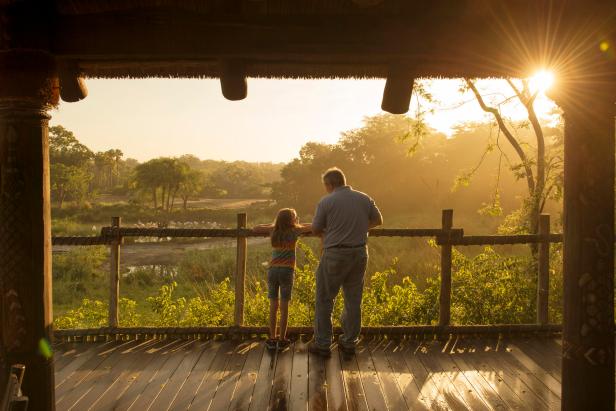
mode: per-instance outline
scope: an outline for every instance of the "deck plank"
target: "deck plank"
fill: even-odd
[[[549,374],[560,383],[561,381],[562,366],[561,355],[562,348],[555,344],[548,347],[550,339],[542,339],[540,340],[534,340],[531,342],[527,340],[516,341],[517,347],[525,353],[526,355],[539,364],[541,369]]]
[[[392,340],[386,337],[364,339],[358,346],[356,355],[345,359],[335,347],[329,359],[307,353],[307,344],[301,339],[279,354],[275,369],[272,353],[265,349],[262,339],[234,340],[165,340],[56,344],[55,349],[57,410],[188,410],[299,410],[420,410],[471,409],[475,410],[528,409],[560,409],[561,386],[558,378],[561,346],[557,340],[542,338],[471,338],[453,337],[448,341],[400,339]]]
[[[249,411],[257,411],[266,410],[269,404],[273,379],[274,371],[272,368],[273,364],[273,353],[269,350],[265,349],[262,356],[257,375],[252,398],[249,407]]]
[[[327,409],[327,396],[325,384],[326,384],[325,363],[326,359],[314,353],[309,353],[309,359],[308,372],[309,376],[308,381],[308,408],[310,411],[325,410]]]
[[[347,358],[343,355],[339,355],[340,359],[345,391],[345,394],[348,410],[353,411],[363,411],[368,410],[368,406],[366,400],[361,378],[360,371],[357,362],[356,356],[352,356]]]
[[[449,379],[459,394],[461,399],[473,410],[489,410],[489,407],[486,401],[478,395],[473,386],[466,378],[454,362],[452,358],[454,351],[455,339],[452,339],[445,344],[441,353],[432,356],[436,361],[438,366]]]
[[[506,403],[498,394],[494,389],[483,377],[478,370],[473,368],[467,361],[469,354],[463,340],[457,339],[456,344],[453,349],[454,353],[451,358],[457,369],[461,371],[473,387],[476,393],[493,409],[500,410],[508,408]]]
[[[417,386],[416,377],[408,368],[403,354],[404,346],[401,341],[397,341],[394,343],[390,344],[389,348],[385,351],[392,370],[407,404],[410,410],[429,410],[429,403],[420,393],[420,387]]]
[[[237,384],[236,391],[233,396],[229,409],[231,411],[248,411],[255,387],[261,361],[264,354],[265,346],[262,340],[254,340],[251,345],[243,368]]]
[[[548,409],[553,409],[560,408],[560,404],[561,402],[559,396],[552,392],[544,382],[528,370],[521,364],[512,357],[508,347],[506,347],[503,353],[499,357],[499,363],[503,368],[507,369],[519,380],[528,387],[528,389],[544,403]]]
[[[421,344],[417,353],[418,358],[429,373],[429,378],[434,382],[437,392],[436,402],[443,408],[455,410],[465,410],[470,409],[463,396],[458,391],[457,387],[451,383],[451,380],[442,368],[436,358],[442,348],[442,343],[437,341],[425,342]]]
[[[81,343],[67,343],[64,345],[52,347],[53,353],[53,357],[54,369],[56,376],[59,376],[60,372],[68,365],[74,362],[78,358],[84,355],[88,350],[96,349],[97,345],[93,344],[88,345]],[[59,347],[61,351],[57,351]]]
[[[210,406],[211,402],[215,395],[220,381],[221,381],[225,374],[228,363],[233,355],[234,354],[237,342],[229,340],[227,340],[221,346],[212,363],[210,368],[204,377],[201,384],[198,388],[194,398],[188,409],[199,410],[208,410]]]
[[[61,387],[73,373],[82,367],[88,361],[111,348],[120,345],[120,343],[110,341],[102,344],[97,344],[81,343],[84,348],[83,353],[73,356],[71,361],[59,370],[56,370],[55,375],[56,399],[60,393],[59,387]]]
[[[98,373],[93,376],[93,382],[87,394],[81,397],[72,407],[77,410],[89,409],[97,403],[101,398],[117,381],[124,370],[133,368],[135,366],[140,354],[141,354],[157,342],[151,340],[149,341],[144,341],[124,352],[120,354],[121,358],[114,364],[110,364]]]
[[[194,367],[189,374],[170,407],[170,409],[177,410],[184,410],[188,409],[194,398],[198,389],[202,382],[222,344],[218,341],[208,340],[207,344],[203,349],[202,353]]]
[[[369,345],[370,350],[376,372],[381,383],[388,410],[397,411],[401,411],[408,410],[408,407],[392,368],[386,356],[386,352],[393,343],[393,340],[382,339],[378,340],[374,339]]]
[[[292,373],[290,391],[289,410],[294,411],[306,411],[308,403],[308,365],[309,358],[307,350],[307,345],[299,338],[295,343],[292,366]]]
[[[143,364],[143,368],[132,375],[133,381],[117,400],[114,406],[114,410],[124,411],[128,410],[146,388],[153,377],[155,376],[159,369],[164,367],[166,362],[170,360],[175,355],[173,354],[187,344],[187,342],[176,340],[171,340],[167,341],[163,341],[163,346],[159,349],[153,350],[152,357],[148,362]]]
[[[332,351],[331,357],[325,361],[325,372],[327,385],[326,388],[326,394],[328,410],[333,411],[343,411],[347,409],[346,398],[344,388],[343,372],[341,366],[340,357],[340,353],[336,346]]]
[[[370,410],[388,410],[387,405],[378,375],[375,368],[368,344],[369,343],[363,341],[356,347],[356,357],[362,383],[364,390],[366,401]]]
[[[507,354],[504,349],[501,349],[500,344],[495,341],[490,347],[492,351],[486,356],[488,365],[489,364],[494,371],[498,372],[508,386],[521,398],[523,402],[528,408],[536,410],[547,409],[547,404],[531,390],[529,386],[525,384],[525,382],[517,376],[515,372],[508,366],[506,361],[502,357]]]
[[[502,380],[489,366],[486,362],[484,357],[484,353],[481,348],[476,342],[467,340],[464,344],[466,351],[462,361],[468,365],[468,368],[475,370],[484,380],[497,394],[506,405],[506,409],[523,409],[523,405],[521,400]]]
[[[129,350],[139,344],[135,341],[130,341],[115,347],[92,358],[92,367],[85,367],[90,361],[86,362],[83,367],[76,371],[60,389],[61,394],[56,402],[56,407],[61,410],[66,409],[71,409],[75,403],[79,401],[83,396],[87,394],[91,387],[96,381],[96,377],[104,374],[122,359],[122,352]],[[66,386],[66,390],[61,389]]]
[[[218,385],[210,407],[211,410],[219,410],[228,409],[230,403],[234,395],[236,387],[246,360],[248,352],[253,343],[252,341],[239,342],[233,354],[230,358],[225,371]]]
[[[419,357],[421,354],[422,345],[416,341],[410,341],[403,347],[403,357],[407,367],[412,375],[415,377],[416,384],[420,392],[420,396],[428,405],[429,409],[437,409],[439,410],[446,409],[446,402],[443,398],[439,398],[439,389],[434,380],[424,366]]]
[[[186,348],[187,351],[179,365],[170,376],[154,400],[151,404],[150,408],[154,410],[166,410],[171,409],[171,405],[174,401],[179,392],[201,356],[208,346],[208,342],[198,340]]]
[[[184,359],[192,350],[197,341],[191,341],[175,351],[164,364],[165,365],[157,370],[144,389],[133,404],[130,406],[129,410],[141,411],[150,409],[153,403]]]
[[[561,396],[561,387],[560,380],[557,379],[550,373],[543,368],[516,345],[516,341],[507,343],[510,350],[510,359],[522,365],[525,370],[533,375],[538,379],[560,398]]]
[[[288,348],[279,352],[273,381],[272,386],[272,391],[270,397],[270,409],[274,411],[286,411],[289,406],[289,390],[291,381],[291,377],[294,349],[294,343]]]
[[[94,411],[101,411],[114,409],[123,395],[135,381],[144,368],[145,369],[152,359],[156,357],[154,354],[169,345],[169,341],[153,341],[152,345],[146,349],[144,349],[135,355],[135,360],[130,367],[122,366],[121,373],[116,380],[95,403],[91,408]]]

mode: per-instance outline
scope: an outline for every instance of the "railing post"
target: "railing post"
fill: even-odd
[[[117,235],[112,242],[110,246],[110,283],[109,306],[109,327],[116,328],[119,324],[119,316],[118,312],[119,296],[120,263],[120,245],[122,241],[121,237]],[[112,217],[112,221],[111,224],[112,228],[120,228],[121,222],[121,217]]]
[[[439,302],[439,326],[450,326],[451,293],[451,284],[452,246],[450,242],[451,236],[451,229],[453,225],[453,209],[442,210],[441,257],[441,280]]]
[[[550,229],[550,214],[541,214],[539,218],[539,235],[543,237],[539,245],[538,262],[537,300],[537,323],[543,325],[548,324],[549,319],[548,314],[549,282],[550,245],[549,239]]]
[[[247,257],[247,239],[245,235],[240,235],[240,230],[246,228],[247,224],[247,213],[239,213],[237,216],[237,227],[238,231],[237,242],[236,270],[235,281],[235,300],[234,325],[238,327],[242,326],[244,322],[245,281]]]

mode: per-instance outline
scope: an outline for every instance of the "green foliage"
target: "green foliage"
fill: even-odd
[[[55,163],[51,165],[51,196],[57,201],[60,209],[65,201],[70,200],[80,203],[89,196],[89,184],[92,176],[85,170],[79,166],[67,165],[60,163]]]
[[[63,315],[55,318],[54,325],[56,329],[79,329],[104,327],[108,325],[108,304],[102,302],[98,300],[92,300],[84,298],[78,308],[69,311]],[[137,305],[136,301],[124,298],[120,298],[119,307],[120,313],[119,318],[120,326],[125,327],[131,327],[139,325],[140,318],[136,311]]]
[[[161,287],[157,296],[148,297],[146,301],[150,304],[152,311],[157,314],[157,326],[179,326],[182,322],[186,306],[186,300],[184,297],[174,298],[173,293],[177,286],[176,281]]]
[[[492,247],[485,247],[481,253],[471,259],[454,249],[452,255],[452,322],[459,324],[496,324],[533,323],[535,316],[535,300],[536,290],[535,275],[528,268],[532,266],[530,259],[521,257],[505,257],[496,253]]]
[[[466,255],[454,249],[452,255],[452,324],[533,323],[535,316],[536,277],[530,257],[511,256],[496,252],[492,247],[485,247],[473,255]],[[235,298],[234,285],[229,277],[191,283],[185,274],[177,277],[184,287],[179,289],[176,281],[160,284],[164,279],[153,280],[147,284],[124,278],[126,286],[144,288],[145,295],[132,299],[121,298],[120,319],[123,326],[141,325],[181,327],[186,326],[228,326],[232,324]],[[399,259],[394,258],[388,267],[369,272],[363,299],[363,324],[367,326],[433,324],[437,323],[440,282],[438,264],[425,266],[431,274],[422,280],[419,276],[402,274]],[[311,326],[314,320],[315,276],[319,261],[312,248],[302,241],[298,244],[298,265],[295,272],[293,291],[289,314],[289,326]],[[87,280],[101,275],[102,246],[86,250],[94,254],[89,258],[79,252],[62,255],[55,263],[59,273],[53,274],[64,279],[53,283],[67,287],[72,279],[83,281],[82,289],[74,295],[92,294],[92,286]],[[105,326],[107,322],[107,306],[104,298],[79,299],[81,305],[56,318],[56,328],[84,328]],[[264,271],[262,266],[260,271],[248,275],[245,306],[245,324],[252,326],[267,325],[269,309]],[[550,320],[558,323],[562,318],[562,282],[561,245],[552,245],[553,258],[550,269]],[[334,324],[338,326],[343,306],[343,299],[340,294],[335,302],[333,316]],[[206,261],[216,264],[216,260],[199,260],[201,269],[208,270]],[[186,294],[191,285],[198,296]],[[153,286],[159,291],[155,294],[147,296]],[[136,302],[144,299],[147,303],[142,306]]]

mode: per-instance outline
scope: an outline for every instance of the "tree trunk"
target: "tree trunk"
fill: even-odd
[[[153,201],[154,205],[154,208],[156,211],[157,207],[157,189],[155,186],[152,190]]]

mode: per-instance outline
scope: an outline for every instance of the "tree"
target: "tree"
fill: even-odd
[[[187,206],[188,200],[192,197],[196,196],[202,191],[204,184],[204,177],[203,173],[198,170],[192,169],[188,169],[179,185],[179,189],[178,193],[182,199],[183,203],[183,209],[187,211]]]
[[[52,196],[57,202],[60,209],[66,200],[71,200],[80,202],[87,197],[89,185],[91,179],[91,175],[79,167],[72,165],[68,166],[62,163],[56,163],[51,165],[51,192]]]
[[[152,194],[154,208],[158,208],[158,192],[160,189],[161,195],[161,200],[160,205],[163,210],[170,212],[173,208],[175,199],[183,181],[184,181],[190,169],[187,165],[175,158],[161,157],[139,165],[135,169],[135,178],[138,187],[144,190],[149,190]]]
[[[79,142],[72,132],[61,126],[54,126],[49,128],[49,141],[50,163],[61,163],[68,166],[84,167],[93,157],[93,153],[89,148]]]
[[[509,165],[516,177],[525,181],[527,189],[527,197],[519,214],[523,223],[518,225],[518,230],[534,234],[538,233],[538,225],[539,215],[543,210],[548,199],[560,199],[562,192],[562,165],[563,161],[562,152],[562,137],[556,132],[547,136],[539,121],[535,111],[534,104],[538,95],[538,91],[532,91],[528,80],[522,79],[518,85],[511,79],[506,80],[514,95],[506,98],[495,106],[487,104],[484,97],[478,90],[474,81],[470,79],[465,79],[466,87],[471,90],[482,110],[491,115],[497,124],[499,130],[505,137],[507,141],[514,150],[519,163]],[[528,115],[528,123],[534,135],[535,148],[522,140],[515,134],[515,126],[502,115],[500,105],[509,101],[515,97],[524,107]],[[546,142],[546,137],[553,137],[552,145]],[[531,247],[534,254],[537,247]],[[522,123],[521,127],[526,127],[527,123]]]

